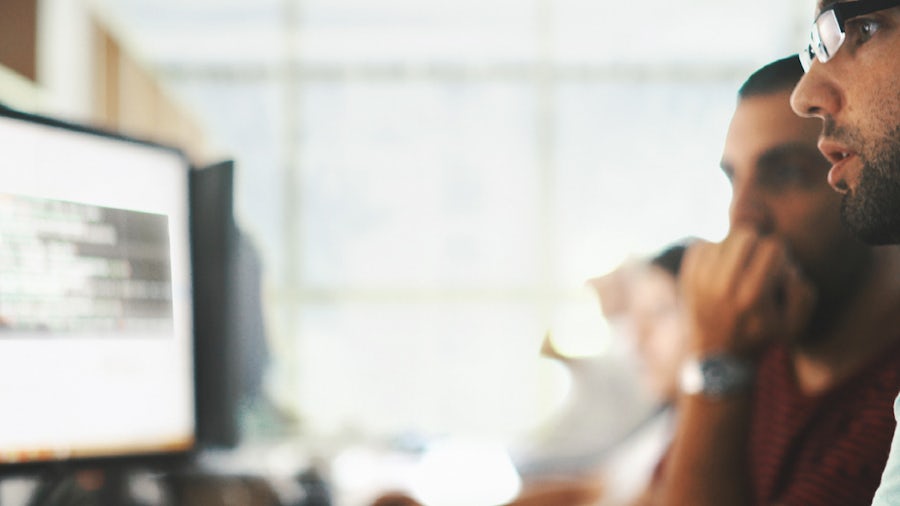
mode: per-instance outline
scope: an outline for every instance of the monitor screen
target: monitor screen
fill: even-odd
[[[0,465],[146,455],[184,453],[193,448],[195,437],[191,268],[190,261],[188,163],[178,151],[0,109],[0,407]]]

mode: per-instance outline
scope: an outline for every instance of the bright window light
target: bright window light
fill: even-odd
[[[648,1],[639,6],[589,0],[460,0],[301,0],[98,0],[127,28],[131,41],[203,123],[221,150],[237,158],[237,218],[264,256],[267,328],[273,356],[267,387],[278,405],[296,415],[303,436],[389,440],[397,434],[440,435],[471,434],[507,442],[546,420],[566,393],[566,385],[538,354],[546,331],[556,329],[559,346],[578,356],[609,350],[610,330],[584,292],[584,282],[635,256],[650,254],[687,235],[717,240],[725,235],[730,188],[717,166],[738,86],[753,69],[794,51],[811,7],[775,0],[748,9],[746,3]]]

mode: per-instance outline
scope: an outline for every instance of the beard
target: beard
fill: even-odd
[[[844,195],[841,204],[841,220],[860,240],[871,245],[900,244],[900,126],[880,142],[858,155],[863,166],[857,187]],[[851,138],[859,138],[859,135],[846,135]]]

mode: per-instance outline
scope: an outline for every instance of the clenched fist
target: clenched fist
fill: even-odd
[[[735,227],[721,243],[698,242],[689,249],[684,260],[682,283],[691,351],[698,357],[722,352],[746,359],[754,359],[765,345],[775,340],[792,340],[805,330],[815,299],[814,289],[801,274],[791,259],[784,243],[775,237],[761,235],[752,228]]]

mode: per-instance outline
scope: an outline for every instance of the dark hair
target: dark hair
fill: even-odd
[[[687,249],[695,239],[688,238],[668,246],[649,260],[649,264],[661,268],[677,279],[679,275],[683,257]]]
[[[791,89],[798,83],[804,73],[803,69],[798,56],[795,54],[770,63],[757,70],[743,83],[738,92],[738,99],[744,99],[755,96],[767,95]]]

